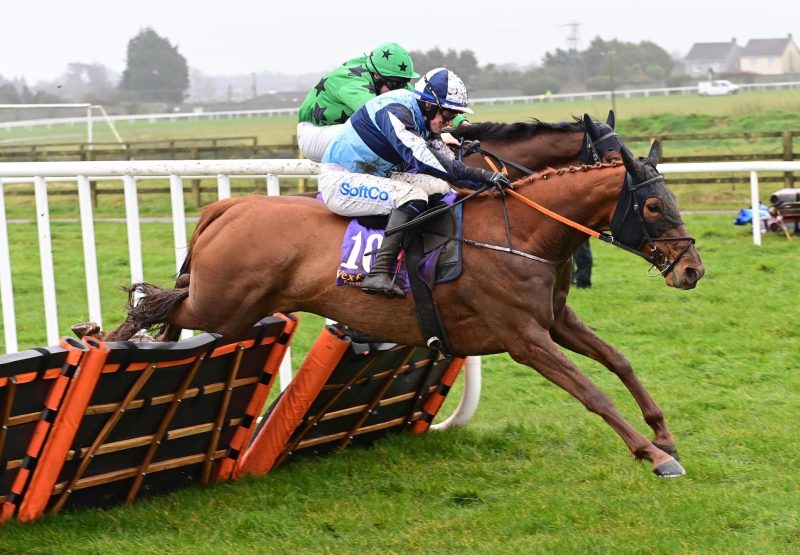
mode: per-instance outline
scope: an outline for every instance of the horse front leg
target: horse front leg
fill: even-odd
[[[657,447],[647,438],[632,427],[619,412],[609,397],[558,349],[547,330],[541,328],[527,334],[526,340],[508,346],[511,357],[519,363],[532,367],[547,379],[571,394],[582,403],[590,411],[601,416],[608,425],[617,432],[637,459],[646,459],[651,461],[654,473],[661,477],[675,477],[684,475],[685,471],[675,458]]]
[[[626,387],[639,406],[645,421],[654,432],[654,445],[678,459],[678,454],[675,441],[666,424],[663,411],[653,399],[634,371],[631,364],[622,353],[602,339],[585,324],[567,305],[558,313],[549,334],[559,345],[581,355],[594,359],[615,374]]]

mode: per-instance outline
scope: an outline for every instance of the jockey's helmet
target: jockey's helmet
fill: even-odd
[[[372,69],[383,77],[396,78],[404,80],[408,80],[420,77],[418,73],[414,72],[412,59],[408,53],[403,47],[396,43],[384,43],[375,48],[369,55],[369,62],[372,66]]]
[[[468,107],[469,103],[466,88],[462,80],[453,72],[445,68],[441,67],[430,70],[420,79],[415,83],[414,92],[419,101],[433,105],[438,112],[443,109],[470,114],[474,112]]]

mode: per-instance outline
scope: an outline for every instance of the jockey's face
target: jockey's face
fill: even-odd
[[[429,121],[429,129],[434,134],[441,134],[443,128],[450,126],[453,120],[459,113],[448,109],[440,109],[434,118]]]

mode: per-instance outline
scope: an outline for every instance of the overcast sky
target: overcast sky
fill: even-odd
[[[778,38],[791,33],[800,45],[800,3],[796,0],[761,0],[750,4],[677,0],[657,2],[638,0],[589,1],[585,0],[485,0],[373,1],[289,0],[225,0],[219,3],[206,0],[138,0],[123,3],[106,0],[52,0],[22,1],[4,0],[0,28],[0,75],[6,78],[25,77],[29,84],[57,78],[71,62],[100,63],[119,73],[125,68],[127,42],[146,26],[176,45],[191,67],[211,76],[242,74],[265,71],[294,74],[325,71],[386,41],[397,41],[409,50],[473,50],[481,66],[492,63],[538,64],[545,52],[568,47],[573,22],[578,22],[578,48],[585,49],[594,37],[636,42],[651,40],[671,53],[686,54],[694,42],[725,42],[735,37],[741,46],[753,38]]]

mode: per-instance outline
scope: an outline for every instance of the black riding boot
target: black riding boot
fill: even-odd
[[[365,278],[361,287],[364,292],[371,294],[378,293],[390,297],[404,297],[405,293],[401,287],[396,284],[392,274],[404,234],[400,232],[384,237],[382,244],[375,257],[375,261],[369,273]],[[411,219],[411,215],[402,208],[398,208],[391,211],[386,230],[392,229],[405,223]]]

